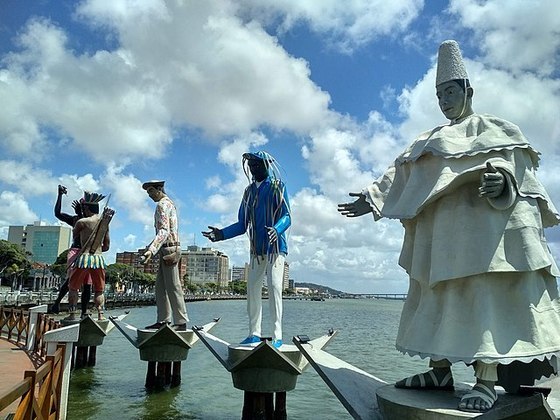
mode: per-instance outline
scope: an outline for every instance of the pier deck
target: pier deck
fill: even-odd
[[[25,370],[35,370],[33,363],[22,346],[9,341],[4,338],[0,338],[0,369],[2,380],[0,380],[0,394],[1,394],[9,389],[15,384],[23,380]],[[19,402],[19,400],[10,405],[4,410],[0,412],[0,418],[2,418],[9,413],[15,411]]]

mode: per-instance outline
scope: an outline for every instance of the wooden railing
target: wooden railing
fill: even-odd
[[[0,337],[7,338],[7,340],[26,347],[32,360],[36,366],[44,362],[46,353],[46,343],[44,339],[45,333],[61,327],[60,323],[45,313],[37,313],[37,319],[34,323],[33,334],[30,334],[30,311],[13,307],[0,306]]]
[[[3,307],[5,306],[0,306],[0,334],[6,334],[9,341],[25,344],[27,340],[27,332],[28,328],[29,312],[22,309]]]
[[[27,310],[11,307],[0,306],[0,338],[5,339],[26,350],[30,359],[37,370],[25,371],[23,380],[15,384],[0,396],[0,412],[21,398],[15,413],[11,413],[7,418],[18,419],[61,419],[60,411],[63,382],[63,373],[67,359],[68,346],[61,344],[54,347],[52,342],[47,339],[48,333],[60,328],[61,324],[44,313],[46,307]],[[51,355],[47,355],[50,350]]]
[[[65,346],[59,345],[53,356],[46,356],[46,361],[35,371],[26,371],[23,380],[16,384],[3,395],[0,395],[0,411],[7,407],[20,398],[22,398],[14,414],[9,417],[15,420],[21,420],[44,419],[55,420],[59,418],[60,400],[62,385]]]

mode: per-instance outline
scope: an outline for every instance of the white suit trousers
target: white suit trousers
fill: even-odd
[[[173,319],[174,324],[185,324],[189,320],[187,315],[185,302],[178,268],[178,264],[168,265],[163,261],[163,256],[168,255],[175,251],[175,247],[167,248],[161,247],[159,254],[159,268],[156,280],[155,287],[157,314],[157,322],[169,322]]]
[[[249,325],[250,335],[255,335],[261,337],[262,305],[262,289],[263,281],[266,274],[268,291],[270,315],[273,326],[273,340],[282,339],[282,297],[283,279],[285,256],[284,254],[279,254],[272,256],[266,256],[252,257],[248,276],[247,291],[247,308],[249,319]]]

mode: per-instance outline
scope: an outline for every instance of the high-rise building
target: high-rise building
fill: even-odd
[[[37,222],[24,226],[9,226],[8,235],[8,241],[12,243],[20,245],[31,253],[31,261],[49,264],[53,264],[61,253],[70,247],[72,235],[72,228],[65,226],[52,226],[42,225],[41,222]]]
[[[289,265],[285,260],[284,265],[282,281],[282,291],[283,291],[289,288]],[[263,278],[263,287],[266,288],[268,287],[268,279],[266,275]],[[246,264],[246,267],[248,267],[248,264]]]
[[[233,266],[231,271],[232,273],[231,277],[231,281],[236,282],[247,282],[248,274],[248,264],[246,263],[245,262],[244,266]]]
[[[289,288],[289,264],[285,261],[284,265],[283,278],[283,284],[282,289],[283,291]]]
[[[212,248],[202,247],[202,248],[195,245],[190,245],[186,251],[181,252],[186,264],[186,283],[191,284],[214,283],[219,286],[223,287],[227,287],[229,279],[229,257],[221,252]]]
[[[159,267],[159,256],[157,255],[150,259],[145,265],[140,262],[140,257],[147,251],[147,247],[139,249],[136,251],[125,251],[116,254],[116,263],[126,264],[146,273],[157,275]],[[180,278],[183,283],[184,277],[186,273],[186,258],[182,256],[178,264]],[[183,255],[185,251],[181,251]]]

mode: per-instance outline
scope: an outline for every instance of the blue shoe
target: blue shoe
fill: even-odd
[[[250,335],[241,342],[240,344],[249,344],[258,343],[261,341],[260,337],[254,335]]]
[[[278,348],[282,346],[283,342],[282,339],[275,339],[277,340],[273,340],[272,343],[273,346],[278,349]]]

